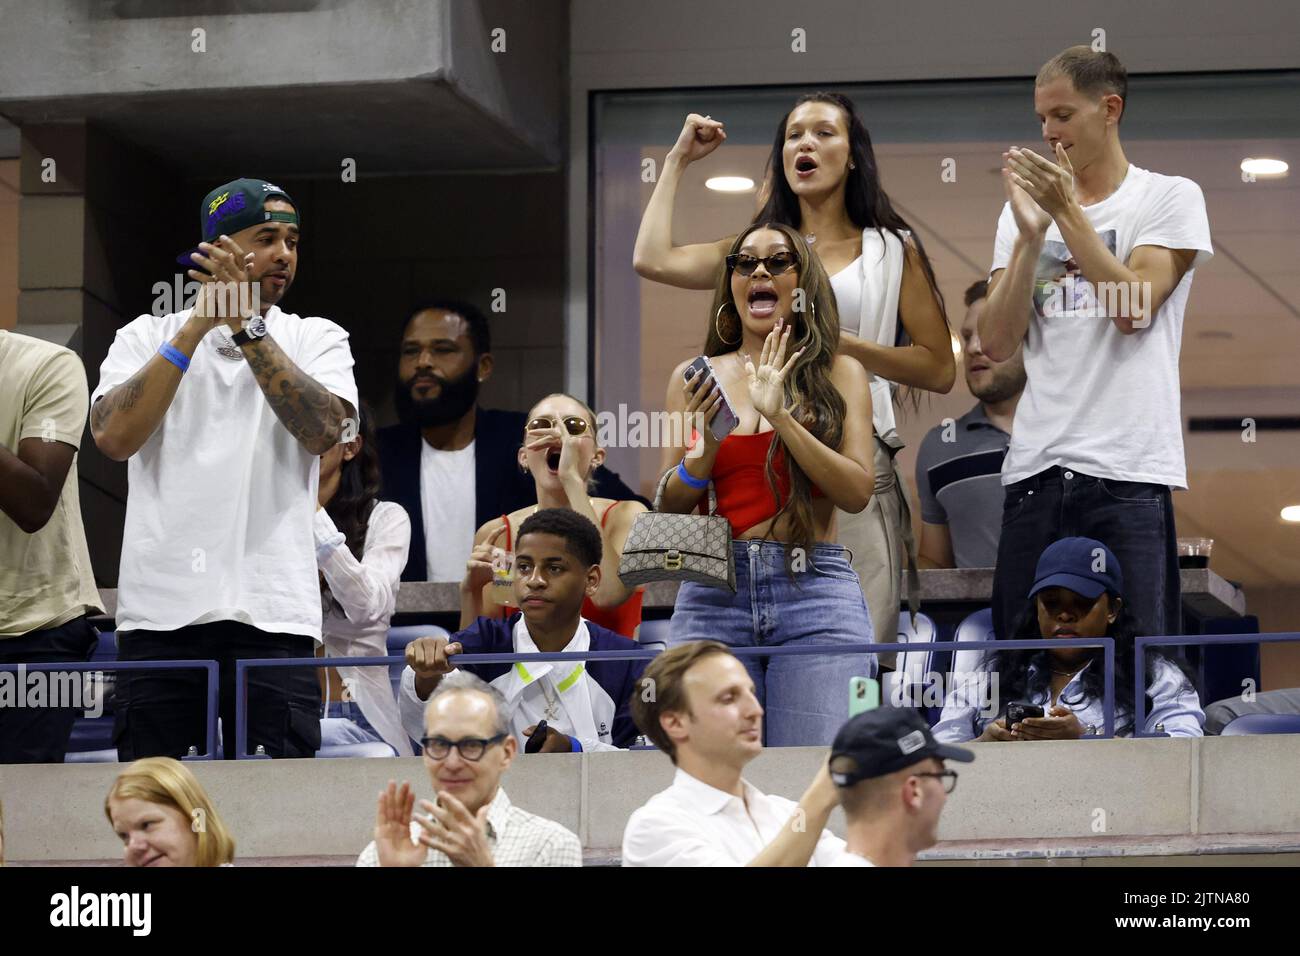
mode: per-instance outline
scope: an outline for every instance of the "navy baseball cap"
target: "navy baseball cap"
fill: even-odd
[[[270,220],[299,225],[298,206],[282,188],[261,179],[241,178],[222,185],[213,190],[204,198],[200,213],[202,241],[210,243],[222,235],[228,235]],[[292,211],[268,211],[264,209],[265,202],[272,198],[279,198],[294,206]],[[201,250],[196,247],[177,257],[177,262],[188,267],[195,267],[190,255]]]
[[[879,777],[904,769],[930,757],[970,763],[974,758],[972,750],[938,743],[924,719],[913,708],[884,706],[862,713],[852,718],[840,728],[832,744],[830,767],[831,776],[836,786],[847,787],[867,779]]]
[[[1039,592],[1050,587],[1064,587],[1088,599],[1095,599],[1105,592],[1118,595],[1123,593],[1122,569],[1117,559],[1105,544],[1095,539],[1083,537],[1069,537],[1058,540],[1047,547],[1038,560],[1034,583],[1027,597],[1032,598]]]

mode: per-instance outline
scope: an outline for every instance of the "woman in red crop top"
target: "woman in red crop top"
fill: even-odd
[[[533,475],[538,503],[485,523],[478,531],[461,588],[462,607],[460,627],[465,629],[478,615],[511,615],[518,609],[495,600],[491,583],[493,554],[512,551],[518,527],[535,511],[556,507],[568,508],[586,517],[600,529],[602,541],[601,581],[599,587],[585,599],[581,613],[585,619],[635,640],[641,621],[642,590],[625,588],[617,574],[622,551],[635,517],[647,509],[639,501],[592,498],[588,493],[592,473],[605,459],[605,451],[598,446],[596,417],[584,403],[566,394],[549,395],[532,408],[518,457],[520,467]]]
[[[684,582],[677,598],[669,643],[711,638],[732,646],[857,645],[873,641],[871,619],[846,551],[836,540],[835,508],[857,514],[869,504],[874,486],[871,399],[867,373],[856,360],[836,353],[840,334],[834,296],[826,273],[797,231],[779,223],[760,223],[742,232],[733,243],[718,281],[705,348],[713,372],[683,383],[690,359],[675,368],[668,386],[667,410],[709,422],[721,404],[720,384],[740,424],[720,442],[706,426],[665,457],[672,470],[659,507],[666,512],[688,513],[707,501],[705,487],[714,482],[720,512],[732,525],[737,592]],[[876,675],[873,653],[744,658],[764,710],[768,745],[828,745],[847,716],[850,678]]]

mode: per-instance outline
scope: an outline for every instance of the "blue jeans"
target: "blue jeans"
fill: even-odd
[[[715,640],[734,648],[795,646],[818,644],[841,646],[873,642],[871,619],[857,579],[843,546],[816,544],[803,570],[787,575],[783,543],[735,540],[733,544],[737,592],[689,583],[681,584],[672,619],[670,646],[697,640]],[[854,676],[876,677],[877,663],[874,653],[743,658],[765,712],[765,741],[768,746],[830,745],[836,732],[848,718],[849,682]]]
[[[1048,544],[1063,537],[1082,536],[1100,540],[1112,551],[1122,567],[1124,598],[1136,616],[1140,635],[1181,634],[1181,599],[1174,515],[1169,487],[1163,485],[1102,479],[1055,467],[1006,487],[992,602],[994,630],[998,638],[1005,638],[1028,603],[1027,595],[1033,584],[1037,560]]]

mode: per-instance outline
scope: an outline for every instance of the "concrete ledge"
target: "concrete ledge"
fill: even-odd
[[[957,766],[961,778],[942,819],[941,844],[922,858],[931,863],[1181,859],[1199,863],[1248,857],[1278,862],[1300,858],[1300,734],[1261,737],[1113,740],[974,745],[975,763]],[[240,860],[325,865],[353,860],[370,838],[377,792],[391,779],[411,781],[420,796],[429,796],[428,777],[421,759],[194,762],[190,764],[236,837]],[[593,865],[615,860],[629,813],[671,782],[673,767],[660,752],[628,752],[521,756],[505,778],[508,791],[517,805],[561,823],[579,835]],[[0,767],[0,798],[6,808],[6,857],[12,862],[117,861],[122,852],[105,819],[102,801],[121,764],[17,765]],[[820,748],[770,749],[751,765],[747,777],[763,791],[798,799],[826,752]],[[842,820],[837,810],[830,829],[842,834]]]

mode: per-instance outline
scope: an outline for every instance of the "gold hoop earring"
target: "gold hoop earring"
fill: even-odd
[[[715,332],[722,343],[726,345],[731,345],[738,344],[741,340],[741,336],[733,341],[729,341],[724,338],[720,329],[720,319],[722,311],[725,309],[728,303],[724,302],[719,308],[715,316]]]

